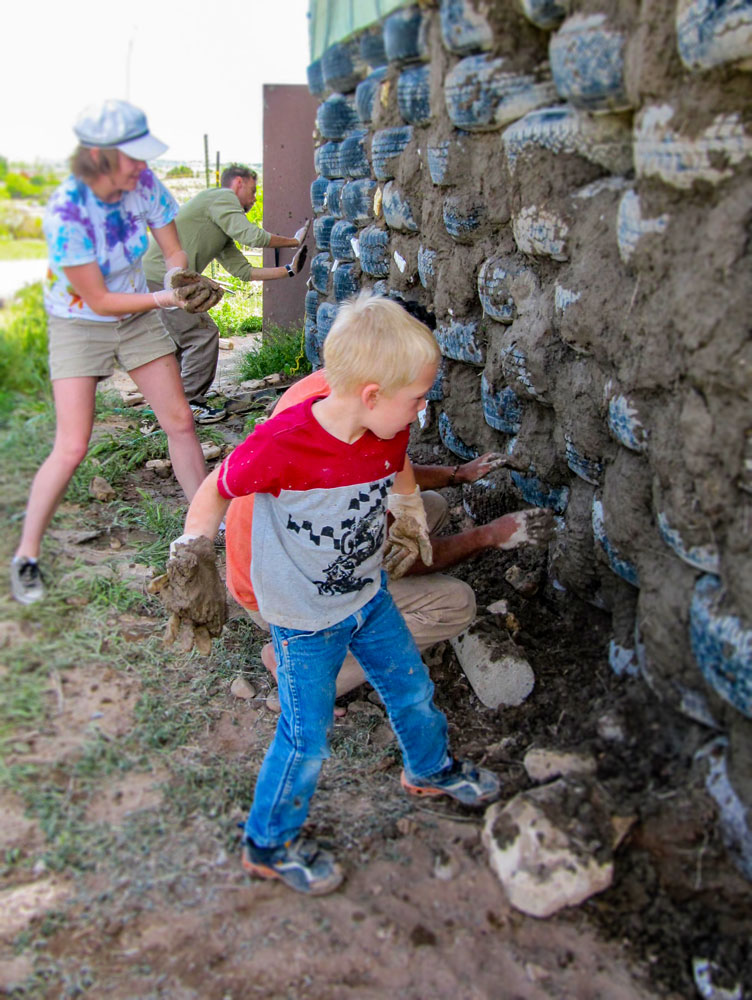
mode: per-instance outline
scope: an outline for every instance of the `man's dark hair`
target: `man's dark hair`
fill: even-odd
[[[226,188],[230,187],[234,179],[238,177],[245,180],[252,179],[257,180],[257,172],[254,170],[242,164],[231,164],[222,171],[220,181],[221,187]]]

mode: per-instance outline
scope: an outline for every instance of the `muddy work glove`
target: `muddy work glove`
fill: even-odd
[[[300,272],[307,258],[308,252],[308,247],[304,244],[296,252],[290,264],[284,266],[289,277],[294,277]]]
[[[310,219],[306,219],[305,223],[300,229],[296,231],[294,237],[297,241],[299,246],[302,245],[306,238],[309,230],[310,224]]]
[[[383,561],[384,568],[392,579],[397,579],[405,575],[419,556],[425,566],[429,566],[434,562],[424,506],[420,496],[420,489],[416,486],[414,493],[410,494],[389,493],[388,498],[388,508],[395,518],[389,531]]]
[[[177,306],[190,313],[205,312],[217,305],[224,295],[224,290],[221,285],[211,279],[191,270],[180,268],[173,268],[166,272],[164,283],[165,290],[174,292]]]
[[[148,587],[150,593],[157,594],[170,616],[164,640],[168,645],[177,642],[181,651],[188,652],[195,646],[201,655],[210,655],[212,637],[219,636],[227,617],[225,586],[218,575],[213,541],[204,536],[183,535],[171,544],[166,573],[152,580]]]

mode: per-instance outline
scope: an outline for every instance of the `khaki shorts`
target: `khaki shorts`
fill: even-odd
[[[175,346],[157,313],[151,311],[143,314],[137,314],[112,322],[99,322],[48,316],[49,363],[51,379],[91,376],[106,378],[113,374],[116,359],[127,373],[162,356],[175,353]]]

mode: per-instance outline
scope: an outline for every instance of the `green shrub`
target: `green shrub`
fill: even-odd
[[[305,355],[303,330],[287,330],[272,326],[266,332],[258,347],[244,354],[238,367],[238,375],[245,379],[259,379],[273,373],[278,373],[302,375],[311,371],[311,367]]]
[[[166,179],[189,177],[194,177],[194,173],[192,169],[186,165],[179,165],[173,167],[168,170],[165,176]]]
[[[43,304],[41,283],[37,283],[21,290],[15,302],[0,315],[0,421],[4,420],[14,407],[17,396],[40,397],[47,403],[50,395],[47,358],[47,319]]]
[[[246,215],[250,222],[263,228],[263,186],[257,181],[256,196],[254,204]]]
[[[6,189],[12,198],[30,198],[35,197],[38,193],[31,181],[23,174],[8,172],[5,178]]]

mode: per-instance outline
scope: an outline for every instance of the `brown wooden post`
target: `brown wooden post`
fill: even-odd
[[[310,197],[310,186],[316,175],[313,160],[313,133],[319,100],[310,93],[305,85],[265,84],[263,88],[263,228],[269,232],[291,237],[305,220],[313,216]],[[265,282],[263,286],[263,330],[272,324],[285,328],[302,328],[304,315],[305,283],[309,266],[307,262],[301,275],[293,279]],[[270,267],[291,262],[295,250],[282,248],[276,252],[272,249],[264,249],[264,265]],[[312,229],[308,235],[309,262],[315,251]]]

